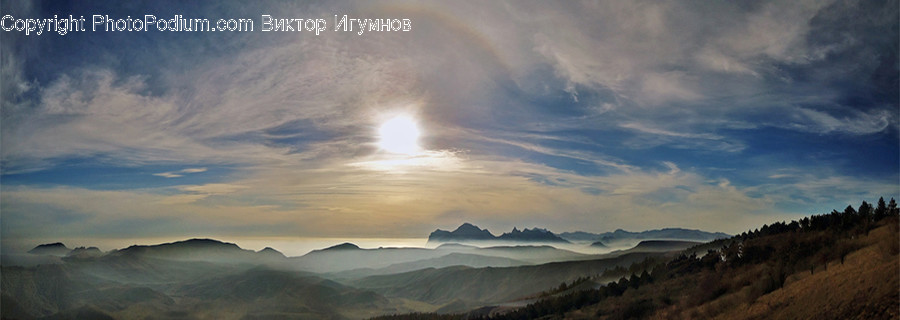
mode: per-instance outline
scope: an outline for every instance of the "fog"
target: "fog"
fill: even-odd
[[[47,241],[22,240],[18,241],[2,241],[2,254],[18,254],[25,253],[40,244],[56,242],[61,242],[71,249],[77,247],[96,247],[105,252],[112,250],[126,248],[133,245],[147,245],[169,243],[184,240],[188,238],[208,238],[233,243],[244,249],[258,251],[266,247],[270,247],[281,252],[288,257],[295,256],[301,256],[313,250],[323,249],[336,245],[349,242],[365,249],[373,249],[381,247],[427,247],[425,238],[348,238],[260,237],[194,236],[190,237],[166,237],[117,239],[105,238],[63,238]]]

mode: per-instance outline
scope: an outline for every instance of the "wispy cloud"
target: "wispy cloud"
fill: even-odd
[[[649,136],[650,137],[641,137],[627,141],[626,144],[638,148],[644,148],[665,145],[671,147],[696,149],[710,151],[739,152],[743,150],[746,146],[741,141],[728,141],[733,140],[720,135],[709,133],[678,132],[649,126],[646,124],[632,122],[620,124],[620,127],[633,130]]]
[[[720,140],[724,138],[718,135],[706,133],[691,133],[677,132],[656,128],[649,127],[643,124],[637,123],[625,123],[620,125],[620,126],[624,128],[633,129],[638,131],[657,135],[661,135],[682,138],[698,139],[715,140]]]
[[[163,187],[131,186],[131,191],[93,190],[76,181],[60,186],[3,185],[3,237],[62,232],[149,236],[195,230],[292,235],[420,236],[436,223],[453,224],[464,217],[505,229],[510,220],[558,230],[666,227],[684,225],[738,233],[751,224],[807,212],[793,205],[895,192],[897,168],[882,165],[898,158],[896,83],[896,72],[896,35],[872,31],[896,24],[897,5],[825,1],[722,3],[588,1],[559,3],[474,2],[350,5],[337,2],[308,7],[268,5],[261,11],[326,15],[336,12],[403,15],[416,21],[414,32],[359,35],[335,33],[317,37],[259,33],[226,37],[203,35],[189,45],[164,33],[148,33],[149,41],[109,47],[95,58],[52,63],[64,53],[46,49],[47,55],[25,55],[41,45],[60,45],[51,38],[3,37],[0,167],[5,175],[66,169],[72,160],[97,166],[154,167],[151,173],[171,183]],[[380,121],[404,112],[420,120],[424,153],[409,157],[394,156],[378,150],[376,132]],[[207,182],[191,181],[227,165],[235,173]],[[174,49],[177,62],[156,58]],[[866,155],[870,142],[883,151]],[[88,46],[101,38],[69,44]],[[853,184],[854,174],[871,180]],[[835,143],[812,148],[811,141]]]
[[[869,134],[881,132],[888,128],[892,123],[896,126],[899,120],[896,113],[891,113],[886,110],[874,110],[869,112],[849,111],[846,116],[840,119],[828,113],[804,108],[798,109],[799,120],[808,120],[797,124],[793,127],[802,130],[807,130],[819,133],[841,132],[858,135]]]
[[[208,170],[205,168],[190,168],[176,171],[165,172],[159,173],[155,173],[152,175],[168,178],[173,178],[182,177],[185,175],[183,174],[200,173]]]

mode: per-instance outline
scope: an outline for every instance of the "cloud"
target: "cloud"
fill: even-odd
[[[185,169],[176,171],[165,172],[159,173],[155,173],[152,175],[168,178],[172,178],[183,177],[184,175],[182,174],[199,173],[204,172],[208,169],[204,168],[187,168],[189,169]]]
[[[230,184],[204,184],[206,185],[183,186],[178,189],[192,193],[197,193],[211,195],[216,195],[233,193],[241,189],[247,188],[242,186]]]
[[[841,209],[848,205],[858,206],[861,201],[874,201],[881,197],[892,197],[900,193],[900,187],[894,181],[899,177],[895,176],[885,181],[864,179],[857,177],[843,175],[820,171],[816,172],[810,172],[802,169],[803,173],[792,175],[785,174],[769,176],[770,178],[779,180],[772,183],[765,183],[748,189],[747,192],[752,195],[765,194],[774,201],[781,203],[784,210],[798,210],[802,213],[809,214],[816,214],[829,212],[834,209]]]
[[[706,177],[680,169],[673,163],[666,164],[669,170],[626,173],[607,176],[585,176],[524,162],[470,159],[451,171],[425,169],[387,172],[345,164],[303,172],[268,169],[228,184],[189,185],[152,190],[108,191],[66,187],[47,188],[19,187],[4,189],[4,236],[58,237],[85,234],[146,237],[172,234],[189,236],[193,229],[227,235],[254,233],[282,236],[336,236],[421,237],[438,224],[454,224],[459,217],[485,222],[487,226],[506,228],[509,221],[541,225],[560,231],[589,227],[594,231],[602,231],[613,226],[632,229],[683,225],[683,221],[694,221],[693,227],[721,230],[729,222],[766,220],[766,214],[747,215],[772,207],[766,198],[749,198],[742,189],[725,184],[711,184]],[[58,229],[45,229],[52,212],[70,217],[53,223]],[[459,213],[456,218],[443,217],[449,209]],[[538,176],[555,183],[551,185],[534,180]],[[583,192],[587,187],[596,189],[594,193]],[[175,230],[165,231],[171,225],[180,225]],[[213,201],[215,196],[228,196]]]
[[[806,121],[802,124],[796,124],[795,128],[824,134],[827,133],[838,132],[859,135],[870,134],[885,131],[893,122],[896,126],[897,120],[897,116],[886,111],[882,110],[875,110],[868,112],[850,111],[846,116],[839,119],[825,112],[803,108],[798,109],[798,117]]]
[[[699,139],[714,140],[719,140],[724,138],[717,135],[705,133],[693,134],[695,133],[689,133],[675,132],[662,129],[654,128],[649,127],[643,124],[637,123],[626,123],[619,125],[624,128],[633,129],[638,131],[652,134],[668,136],[682,138]]]
[[[511,220],[561,231],[587,227],[591,231],[677,226],[739,232],[751,225],[799,213],[791,204],[837,199],[837,195],[872,196],[871,190],[897,192],[879,179],[874,185],[848,182],[857,165],[837,159],[831,172],[838,180],[809,173],[818,170],[799,154],[806,140],[826,133],[859,142],[897,128],[896,86],[879,87],[896,79],[896,73],[876,81],[877,70],[896,70],[896,59],[878,54],[877,38],[895,51],[896,37],[860,31],[885,26],[884,18],[847,22],[847,32],[833,32],[824,26],[845,23],[844,4],[818,1],[739,3],[631,2],[596,2],[536,3],[474,2],[352,5],[328,4],[313,8],[267,7],[268,12],[301,12],[308,17],[337,11],[357,15],[390,13],[415,20],[414,32],[358,35],[339,33],[307,38],[288,34],[254,34],[231,37],[198,36],[190,46],[168,34],[150,34],[152,45],[120,45],[79,65],[50,66],[54,52],[30,58],[27,54],[42,44],[3,36],[3,108],[0,162],[4,175],[62,168],[74,158],[100,166],[187,168],[152,174],[182,185],[124,191],[99,191],[76,186],[3,186],[4,237],[26,236],[30,231],[50,238],[60,230],[72,234],[157,235],[200,231],[321,236],[421,236],[438,224],[452,225],[462,218],[484,221],[487,227],[506,229]],[[381,121],[400,112],[416,117],[422,127],[423,155],[398,157],[379,153],[374,134]],[[765,144],[772,129],[791,131],[778,139],[791,163],[773,165]],[[187,176],[222,166],[234,167],[234,174],[206,184],[189,184]],[[773,166],[798,165],[795,171],[755,173]],[[156,60],[157,54],[177,51],[178,62]],[[876,11],[895,21],[897,9],[889,5]],[[108,38],[72,42],[77,48]],[[712,168],[727,165],[741,173]]]
[[[645,148],[663,145],[676,148],[698,149],[708,151],[718,151],[731,152],[735,153],[744,150],[746,146],[741,141],[732,141],[726,137],[710,133],[694,133],[673,131],[652,127],[645,124],[634,122],[620,124],[620,127],[634,130],[644,135],[624,142],[628,145],[635,148]]]
[[[818,30],[811,27],[813,16],[829,6],[829,2],[767,3],[746,7],[721,3],[708,10],[694,10],[688,3],[572,3],[561,6],[530,4],[519,7],[477,4],[409,6],[413,9],[374,6],[363,10],[397,10],[426,22],[411,34],[345,38],[341,33],[329,38],[292,38],[265,46],[251,46],[230,55],[198,60],[193,69],[173,70],[165,65],[147,75],[119,74],[117,69],[92,67],[66,70],[38,91],[37,108],[8,112],[3,125],[4,167],[10,170],[28,170],[27,166],[57,159],[103,155],[130,162],[183,161],[255,165],[295,161],[297,151],[307,151],[304,156],[328,157],[328,149],[352,149],[354,154],[369,152],[370,130],[379,114],[398,108],[421,115],[426,126],[521,134],[521,124],[540,123],[583,130],[597,126],[618,127],[654,134],[655,138],[627,142],[634,146],[659,146],[678,138],[680,147],[735,152],[745,148],[739,137],[723,137],[719,130],[734,122],[763,113],[785,112],[796,114],[788,124],[775,121],[770,125],[795,130],[868,134],[887,127],[884,106],[846,118],[852,122],[845,130],[833,123],[843,118],[805,105],[812,96],[827,104],[839,99],[797,90],[782,92],[770,88],[792,84],[779,80],[792,74],[774,70],[778,63],[806,64],[823,44],[804,41]],[[532,88],[575,94],[579,100],[562,110],[554,105],[528,105]],[[690,130],[693,137],[648,132],[655,122]],[[546,144],[504,139],[549,154],[573,154],[574,150],[548,150]],[[291,124],[298,124],[290,134],[298,139],[286,144],[283,138],[266,133]],[[475,10],[495,19],[481,20],[462,14]],[[521,27],[510,35],[503,20]],[[558,77],[535,77],[550,68]],[[4,66],[5,72],[21,72],[21,66]],[[235,48],[254,40],[233,39]],[[148,90],[152,85],[180,90]],[[589,121],[570,121],[600,114]],[[760,92],[774,93],[760,101]],[[718,103],[724,98],[738,103]]]

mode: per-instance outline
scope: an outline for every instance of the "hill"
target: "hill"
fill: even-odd
[[[495,246],[475,249],[471,252],[477,254],[515,259],[537,264],[562,261],[581,260],[596,258],[596,256],[587,255],[563,249],[559,249],[549,245],[517,245],[515,246]]]
[[[805,317],[818,319],[833,318],[897,319],[900,315],[898,303],[898,294],[900,271],[898,267],[898,256],[891,254],[885,245],[897,238],[897,230],[890,230],[897,224],[874,230],[858,243],[862,248],[846,255],[842,264],[838,257],[826,270],[824,264],[819,272],[797,272],[787,277],[782,288],[760,297],[751,303],[742,303],[740,308],[728,310],[716,316],[725,319],[743,319],[766,318],[796,319]],[[697,312],[707,312],[708,306],[699,306]]]
[[[634,247],[630,249],[622,251],[621,253],[636,252],[661,252],[687,249],[702,244],[701,242],[689,241],[667,240],[643,240]],[[613,252],[616,253],[620,253],[620,252]]]
[[[336,318],[358,318],[389,306],[391,301],[371,291],[360,290],[314,276],[304,275],[286,271],[280,271],[263,268],[255,268],[243,272],[221,276],[183,285],[174,291],[174,295],[182,297],[181,303],[191,307],[195,314],[201,314],[207,318],[241,318],[268,319],[272,318],[291,319]]]
[[[160,259],[186,261],[202,261],[220,263],[232,263],[255,264],[263,263],[280,264],[286,262],[284,256],[272,248],[259,252],[243,249],[233,243],[229,243],[211,239],[190,239],[182,241],[153,245],[135,245],[119,250],[110,251],[107,256],[137,256]]]
[[[363,268],[376,269],[384,268],[394,264],[411,262],[419,260],[436,258],[451,253],[447,251],[422,248],[392,248],[362,249],[353,244],[346,243],[324,249],[312,251],[303,256],[288,258],[290,269],[321,273],[333,273]]]
[[[109,317],[109,313],[118,306],[141,304],[168,305],[172,303],[171,298],[149,288],[127,285],[105,281],[64,265],[43,265],[35,268],[3,267],[0,276],[3,288],[2,301],[3,318],[29,319],[56,315],[62,317],[67,314],[79,315],[87,311],[84,307],[92,304],[97,308],[108,308],[106,312],[91,309],[92,318],[99,319]]]
[[[431,268],[399,274],[369,277],[349,282],[353,286],[370,289],[386,296],[422,301],[438,305],[450,303],[460,299],[479,303],[483,305],[505,302],[529,296],[558,285],[562,282],[569,282],[584,276],[598,275],[608,269],[630,265],[661,254],[657,253],[633,253],[618,257],[595,260],[558,262],[539,265],[502,268],[485,268],[453,267],[438,269]]]
[[[356,279],[370,276],[402,273],[412,271],[431,268],[442,268],[456,266],[463,266],[476,268],[489,267],[506,267],[526,265],[531,264],[524,261],[501,257],[489,256],[474,254],[453,252],[441,257],[419,260],[410,262],[393,264],[387,267],[376,269],[367,268],[350,270],[326,275],[328,277],[333,277],[341,279]]]
[[[135,282],[105,280],[87,273],[83,267],[66,265],[53,265],[34,268],[3,267],[0,276],[4,290],[2,294],[2,315],[4,319],[121,319],[157,317],[188,319],[204,318],[225,319],[331,319],[360,318],[374,314],[384,309],[394,309],[390,300],[370,291],[356,289],[314,276],[294,272],[273,270],[263,267],[237,271],[226,271],[194,265],[189,267],[197,272],[205,272],[206,276],[186,277],[172,274],[167,283],[154,286]],[[192,262],[169,261],[176,264],[189,264]]]
[[[315,250],[303,256],[289,258],[286,265],[293,269],[339,276],[344,277],[353,274],[364,274],[370,271],[380,274],[379,269],[384,270],[393,265],[403,264],[405,268],[418,265],[425,267],[439,267],[455,265],[464,265],[476,267],[485,266],[503,266],[527,264],[536,264],[557,261],[587,259],[592,257],[586,255],[545,245],[537,246],[533,245],[478,247],[455,244],[442,245],[434,249],[420,248],[390,248],[362,249],[352,244],[347,243],[324,249]],[[459,253],[467,255],[446,256],[453,253]],[[486,258],[470,259],[476,256],[481,256]],[[433,259],[443,258],[442,261]],[[363,272],[350,272],[351,270]]]
[[[708,250],[705,255],[682,254],[668,261],[631,267],[632,274],[598,288],[565,292],[567,285],[561,285],[558,292],[524,306],[483,308],[456,315],[419,314],[414,316],[381,317],[377,319],[639,319],[647,318],[680,319],[820,319],[895,319],[900,317],[900,262],[900,211],[894,201],[887,207],[881,199],[876,209],[864,201],[858,210],[848,206],[844,211],[812,216],[788,223],[779,222],[726,239],[690,248],[684,252],[694,252],[699,247],[718,248]]]

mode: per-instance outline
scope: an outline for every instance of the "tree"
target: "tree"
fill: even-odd
[[[878,201],[877,206],[874,211],[874,220],[879,220],[883,218],[887,215],[887,210],[886,204],[883,198],[884,197],[880,197]]]
[[[853,216],[857,214],[857,211],[850,205],[848,205],[843,212],[843,215],[846,216]],[[865,201],[864,204],[866,204]]]
[[[851,206],[853,205],[848,205],[842,213],[840,221],[840,225],[841,229],[845,230],[849,230],[856,220],[858,214],[856,210]]]
[[[863,218],[867,218],[872,212],[872,206],[865,201],[863,201],[858,210],[858,214]]]
[[[862,221],[862,227],[865,234],[868,235],[870,226],[870,222],[872,214],[871,214],[873,210],[871,205],[864,201],[863,201],[858,210],[859,216]],[[843,256],[842,258],[842,265],[843,263]]]
[[[892,197],[888,205],[888,215],[893,216],[897,216],[900,212],[900,207],[899,209],[897,203],[893,197]]]
[[[652,277],[647,270],[645,268],[640,276],[641,282],[645,284],[654,282]]]

